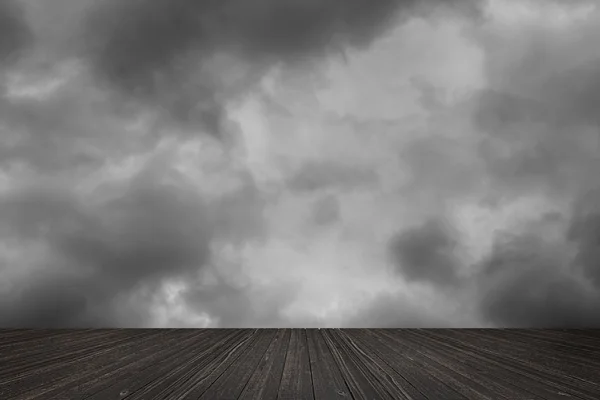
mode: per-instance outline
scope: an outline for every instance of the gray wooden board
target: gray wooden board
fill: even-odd
[[[581,400],[600,399],[600,334],[597,330],[456,329],[131,329],[47,330],[0,329],[0,399],[91,399],[265,399],[388,399],[417,400],[421,399],[540,400],[568,399]]]

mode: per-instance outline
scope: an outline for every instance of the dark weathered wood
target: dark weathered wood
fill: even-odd
[[[246,386],[250,378],[255,371],[260,361],[263,357],[268,349],[276,334],[275,330],[270,329],[266,330],[258,331],[259,338],[249,346],[245,350],[234,364],[227,368],[221,376],[208,389],[202,396],[201,399],[213,399],[217,398],[225,400],[234,399],[238,398]]]
[[[43,354],[31,358],[32,364],[30,369],[20,363],[14,375],[0,381],[0,398],[16,398],[28,392],[27,398],[34,398],[47,390],[49,385],[55,386],[59,380],[64,381],[84,368],[90,368],[99,357],[107,355],[112,356],[118,355],[122,351],[131,351],[133,346],[138,345],[151,336],[163,334],[164,332],[148,330],[144,331],[128,331],[122,330],[114,337],[107,338],[101,341],[93,341],[85,346],[80,345],[71,351],[65,351],[61,354],[45,359]]]
[[[338,336],[337,330],[321,330],[322,333],[334,359],[337,364],[345,382],[348,387],[353,398],[380,399],[393,399],[384,386],[380,384],[375,375],[371,374],[368,367],[364,365],[359,357],[357,357],[352,348],[348,347],[346,343]]]
[[[316,400],[322,399],[351,398],[350,391],[341,374],[325,342],[321,330],[315,329],[307,329],[307,339],[313,382],[314,395]]]
[[[387,392],[391,395],[393,399],[411,399],[422,398],[421,393],[400,375],[395,371],[380,357],[359,344],[350,334],[353,331],[347,330],[338,330],[338,343],[345,343],[348,353],[353,354],[356,358],[364,367],[363,371],[367,374],[371,374],[374,379],[371,384],[375,385],[378,384],[384,387]]]
[[[581,376],[592,382],[600,382],[600,353],[596,347],[584,338],[573,342],[573,338],[564,338],[558,332],[549,332],[545,334],[532,333],[525,331],[506,331],[501,335],[497,335],[493,332],[487,332],[483,337],[475,332],[467,332],[473,340],[481,340],[486,339],[492,340],[498,353],[517,359],[525,363],[531,363],[541,366],[545,369],[563,374],[575,376]]]
[[[131,330],[123,329],[58,330],[0,329],[0,399],[67,399],[71,400],[136,399],[401,399],[560,400],[564,399],[595,400],[600,398],[600,333],[592,330],[474,329],[321,329],[197,329]]]
[[[62,393],[67,394],[70,399],[94,398],[98,399],[114,397],[124,391],[131,392],[135,390],[133,385],[143,376],[143,372],[149,368],[156,370],[165,365],[171,360],[181,358],[186,351],[195,343],[205,338],[210,337],[208,333],[189,330],[183,330],[170,333],[165,338],[157,337],[144,350],[137,353],[124,354],[117,362],[100,366],[95,374],[82,377],[73,385],[71,391]]]
[[[410,397],[418,399],[434,399],[436,398],[452,400],[461,400],[467,398],[454,390],[445,382],[441,380],[433,373],[431,368],[425,368],[422,362],[415,358],[416,349],[399,348],[396,344],[390,343],[383,338],[376,334],[374,330],[358,330],[353,332],[353,337],[359,341],[366,349],[379,357],[408,382],[412,388],[406,387],[407,391],[410,390]],[[404,334],[402,331],[396,334]]]
[[[255,399],[277,399],[277,395],[283,372],[286,357],[285,357],[290,339],[290,329],[280,329],[277,333],[245,387],[239,398],[244,400]]]
[[[108,352],[97,355],[84,364],[79,363],[68,366],[68,370],[62,370],[62,375],[56,379],[56,374],[52,374],[53,380],[27,393],[29,398],[41,400],[61,396],[71,399],[78,397],[81,392],[85,393],[96,385],[108,382],[115,377],[115,371],[120,371],[140,354],[148,354],[167,341],[170,336],[176,336],[175,332],[165,331],[164,333],[150,336],[141,340],[132,339],[126,344]]]
[[[381,334],[397,346],[401,346],[409,351],[416,349],[411,354],[411,358],[422,364],[431,366],[439,378],[467,398],[482,399],[507,399],[511,400],[522,399],[532,399],[536,396],[514,390],[512,386],[499,382],[497,378],[487,373],[487,369],[476,366],[469,368],[465,366],[465,356],[457,352],[451,352],[440,346],[430,343],[417,340],[418,331],[408,330],[403,332],[402,336],[393,334],[393,332],[382,331]]]
[[[285,400],[291,400],[295,399],[302,400],[313,400],[314,396],[308,348],[306,340],[306,330],[294,329],[291,333],[282,376],[278,392],[278,399]]]
[[[130,368],[116,377],[113,384],[96,391],[88,398],[98,400],[112,398],[132,398],[153,389],[160,388],[164,378],[165,383],[172,378],[174,371],[181,372],[182,365],[186,365],[191,360],[202,355],[211,350],[218,350],[218,346],[224,341],[231,340],[234,333],[230,336],[219,335],[218,332],[210,332],[189,330],[192,337],[182,338],[176,343],[165,343],[162,349],[157,351],[148,358],[139,357]],[[179,374],[180,378],[185,374]]]
[[[135,392],[131,395],[131,399],[168,398],[176,398],[188,395],[198,397],[216,380],[239,355],[238,351],[245,348],[250,340],[254,339],[254,332],[244,331],[241,335],[232,337],[227,334],[226,338],[217,336],[208,348],[202,348],[202,350],[190,349],[191,358],[179,359],[174,360],[175,364],[157,377],[148,385],[141,390]]]
[[[260,330],[252,330],[246,331],[244,336],[237,340],[228,344],[219,351],[214,351],[210,354],[205,355],[204,360],[199,360],[198,364],[190,368],[194,373],[192,376],[184,381],[180,381],[174,391],[163,398],[184,398],[197,399],[203,395],[230,367],[236,363],[245,352],[259,341],[260,337]],[[157,397],[141,396],[140,399],[153,398]]]
[[[565,375],[561,376],[546,375],[539,370],[540,366],[516,360],[509,355],[485,345],[475,346],[469,342],[474,339],[465,340],[463,337],[457,338],[450,337],[450,332],[433,331],[421,332],[422,336],[421,340],[433,341],[439,345],[443,345],[455,352],[463,353],[465,360],[472,360],[475,364],[473,368],[492,370],[497,379],[510,381],[517,385],[521,390],[525,390],[545,399],[563,399],[567,396],[583,399],[592,399],[584,393],[575,394],[572,389],[565,385],[571,378]]]

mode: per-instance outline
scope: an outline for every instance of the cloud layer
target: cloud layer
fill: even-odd
[[[533,326],[537,327],[600,326],[596,311],[600,306],[600,210],[598,90],[600,55],[595,46],[600,12],[589,2],[494,0],[485,7],[472,1],[270,1],[57,1],[51,9],[41,0],[0,1],[0,275],[0,326],[73,327],[91,326],[360,327]]]
[[[164,109],[169,117],[180,123],[204,123],[207,130],[216,135],[222,134],[225,102],[231,97],[250,89],[269,67],[281,63],[297,67],[336,52],[341,54],[350,47],[366,48],[403,13],[413,14],[421,8],[419,2],[408,0],[297,1],[293,0],[222,1],[140,1],[129,3],[107,0],[95,3],[84,16],[83,52],[98,80],[108,85],[124,96]]]
[[[18,3],[13,0],[3,0],[0,4],[0,68],[5,67],[11,64],[22,55],[31,42],[31,32],[24,18],[23,12]]]

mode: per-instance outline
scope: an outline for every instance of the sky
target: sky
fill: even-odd
[[[364,327],[600,327],[600,90],[600,7],[595,0],[135,0],[0,0],[0,327]]]

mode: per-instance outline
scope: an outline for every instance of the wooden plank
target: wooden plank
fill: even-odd
[[[217,398],[225,400],[237,399],[245,388],[251,377],[256,370],[260,362],[276,336],[276,330],[272,329],[258,330],[258,339],[245,349],[244,353],[240,355],[239,360],[229,366],[223,373],[203,394],[200,398],[209,400]]]
[[[276,399],[280,385],[286,358],[286,354],[290,340],[290,329],[280,329],[277,333],[247,384],[239,398],[240,400],[261,399]]]
[[[504,330],[502,331],[494,331],[482,332],[478,331],[470,332],[463,332],[464,334],[495,341],[497,342],[498,347],[519,350],[518,357],[525,356],[533,359],[538,356],[542,356],[546,360],[560,359],[562,365],[565,358],[568,358],[570,363],[574,363],[586,366],[592,366],[600,368],[600,351],[598,348],[600,342],[590,341],[587,338],[579,337],[575,341],[573,336],[561,334],[557,332],[547,333],[536,332],[532,330]],[[536,350],[535,352],[531,351],[533,346]]]
[[[163,378],[157,382],[158,387],[163,389],[142,393],[136,397],[140,399],[155,398],[184,398],[197,399],[203,395],[214,383],[233,363],[237,361],[247,348],[251,346],[259,339],[260,335],[258,330],[245,330],[243,335],[234,338],[223,346],[217,351],[207,352],[192,362],[187,362],[170,374],[171,379],[167,380]],[[179,374],[181,377],[177,378]]]
[[[309,399],[348,398],[418,400],[424,399],[531,400],[595,400],[600,398],[600,336],[597,331],[581,330],[381,329],[280,329],[167,329],[17,330],[0,330],[0,399],[66,399],[70,400],[137,399]]]
[[[393,344],[391,344],[374,333],[374,330],[355,330],[353,338],[371,351],[376,354],[415,388],[416,392],[412,391],[411,397],[421,399],[435,399],[462,400],[468,398],[455,390],[445,382],[441,380],[428,369],[415,360],[414,355],[414,349],[400,349]],[[402,331],[397,331],[397,335],[402,334]]]
[[[453,351],[462,353],[464,357],[477,362],[477,365],[485,365],[486,368],[493,370],[499,379],[512,381],[521,388],[537,395],[545,399],[563,399],[567,396],[583,399],[593,400],[589,393],[582,392],[576,388],[565,386],[564,382],[559,383],[553,378],[560,378],[560,376],[553,377],[535,370],[540,367],[532,364],[523,364],[515,363],[511,357],[507,357],[487,348],[473,346],[470,342],[472,339],[467,342],[458,338],[450,336],[450,332],[443,332],[426,331],[424,330],[419,332],[422,336],[421,340],[433,341],[446,346]]]
[[[9,377],[14,378],[16,374],[37,368],[40,368],[49,363],[56,363],[64,357],[66,353],[74,354],[76,350],[89,350],[91,342],[95,342],[100,343],[109,341],[113,338],[117,339],[123,336],[121,333],[113,331],[92,331],[85,333],[74,333],[72,337],[68,335],[50,335],[44,340],[40,339],[33,341],[26,340],[21,343],[15,343],[0,353],[0,357],[5,361],[4,365],[0,368],[0,384]]]
[[[477,364],[472,358],[468,359],[458,351],[449,351],[441,346],[436,346],[435,342],[419,340],[414,336],[416,331],[403,330],[402,341],[398,342],[396,337],[389,332],[382,332],[395,341],[395,345],[407,349],[413,349],[410,357],[424,364],[429,366],[429,370],[435,369],[439,371],[439,377],[450,385],[458,385],[456,389],[469,398],[478,398],[482,397],[515,400],[524,399],[542,399],[532,394],[515,387],[508,382],[500,380],[497,374],[492,373],[483,365]]]
[[[191,359],[204,354],[208,351],[214,351],[219,350],[219,346],[236,335],[244,334],[241,331],[230,332],[230,336],[223,335],[224,332],[208,330],[189,330],[192,334],[191,338],[183,340],[172,346],[166,346],[147,358],[143,358],[131,364],[129,368],[122,374],[115,377],[112,384],[95,391],[90,390],[86,399],[93,400],[100,400],[110,398],[121,398],[130,397],[159,381],[181,365],[186,363]]]
[[[528,332],[508,330],[499,334],[495,332],[489,332],[485,334],[479,334],[475,332],[463,332],[463,335],[469,336],[468,340],[480,343],[494,343],[493,349],[496,353],[516,359],[521,363],[533,364],[545,371],[578,379],[591,384],[597,384],[600,380],[600,357],[597,351],[589,344],[571,341],[565,342],[559,338],[554,338],[544,335],[530,334]]]
[[[564,386],[555,387],[560,390],[567,388],[567,394],[571,389],[585,397],[599,389],[600,375],[594,362],[595,353],[588,348],[577,356],[572,354],[576,346],[574,342],[570,347],[556,346],[550,346],[556,350],[551,352],[536,336],[524,340],[518,339],[523,331],[503,330],[499,336],[497,331],[479,332],[458,332],[457,338],[455,331],[444,331],[444,335],[453,335],[459,343],[463,346],[483,352],[489,360],[499,358],[503,364],[522,370],[533,375],[536,380],[543,379],[559,383]]]
[[[0,355],[8,347],[15,345],[24,345],[38,341],[47,342],[52,337],[65,337],[74,338],[80,335],[88,335],[91,330],[43,330],[15,330],[7,333],[3,331],[0,331]],[[100,330],[93,330],[98,334]]]
[[[306,329],[292,329],[290,335],[290,339],[286,355],[282,377],[278,392],[278,399],[283,400],[310,400],[314,399],[312,379],[308,349],[306,338]]]
[[[14,377],[4,380],[0,385],[2,396],[0,398],[11,398],[24,393],[42,391],[50,385],[54,385],[56,381],[76,372],[95,359],[108,353],[124,350],[139,344],[142,339],[147,340],[162,333],[158,331],[149,331],[135,332],[121,331],[117,337],[110,341],[97,343],[93,341],[93,345],[75,350],[53,358],[46,362],[37,359],[33,360],[31,368],[18,373]]]
[[[523,393],[531,393],[532,397],[536,398],[551,399],[563,398],[561,394],[539,381],[512,369],[504,362],[497,362],[490,360],[488,355],[484,352],[488,349],[473,349],[467,346],[465,347],[461,341],[465,332],[460,331],[455,334],[450,331],[436,332],[419,331],[418,334],[422,336],[418,340],[428,343],[432,345],[447,349],[450,353],[461,357],[467,367],[473,370],[485,371],[495,378],[498,382],[511,384],[516,387]],[[429,334],[440,335],[431,337]]]
[[[371,374],[382,387],[395,399],[408,399],[423,398],[423,395],[403,377],[395,371],[381,358],[377,354],[370,352],[351,337],[348,330],[338,330],[339,338],[346,346],[348,353],[353,354],[365,367],[365,373]]]
[[[561,332],[574,335],[579,335],[577,336],[593,339],[600,341],[600,329],[569,329],[567,330],[561,330]]]
[[[66,381],[62,381],[53,392],[45,392],[39,396],[40,400],[59,393],[63,396],[67,396],[71,400],[86,398],[125,379],[132,377],[136,366],[144,365],[149,366],[153,365],[153,361],[160,360],[164,362],[169,354],[179,349],[183,349],[184,345],[193,343],[203,336],[207,336],[206,332],[183,330],[171,330],[160,336],[156,336],[135,350],[113,352],[110,357],[94,360],[93,367],[83,368]]]
[[[341,373],[330,351],[320,330],[318,329],[307,329],[307,339],[315,399],[337,399],[352,398],[352,394]]]
[[[600,344],[600,330],[558,330],[554,329],[550,330],[536,329],[504,329],[502,330],[490,330],[487,332],[491,334],[498,333],[514,333],[531,338],[535,338],[538,341],[549,341],[554,342],[559,341],[563,344],[568,345],[572,345],[576,348],[589,345],[591,351],[597,351]],[[598,334],[594,336],[594,332],[598,332]]]
[[[324,338],[345,382],[349,388],[353,398],[380,399],[392,399],[394,398],[378,380],[352,351],[336,333],[334,329],[325,329],[320,331]]]
[[[230,361],[238,357],[231,354],[245,345],[256,336],[255,331],[251,330],[245,330],[238,332],[226,330],[220,330],[215,336],[209,347],[201,350],[195,349],[190,349],[191,357],[183,359],[174,360],[175,364],[162,373],[156,375],[153,381],[141,389],[134,392],[128,399],[181,398],[190,396],[196,398],[200,396],[194,396],[194,390],[204,391],[220,374],[219,367]]]
[[[497,400],[507,399],[499,392],[494,392],[484,385],[481,384],[472,374],[466,373],[461,374],[442,362],[427,356],[423,351],[423,344],[419,343],[410,343],[408,339],[412,330],[410,329],[402,330],[378,329],[370,331],[375,335],[381,338],[383,343],[385,343],[396,352],[406,354],[409,359],[413,362],[417,369],[425,371],[439,382],[443,382],[446,387],[465,398],[476,400]]]

